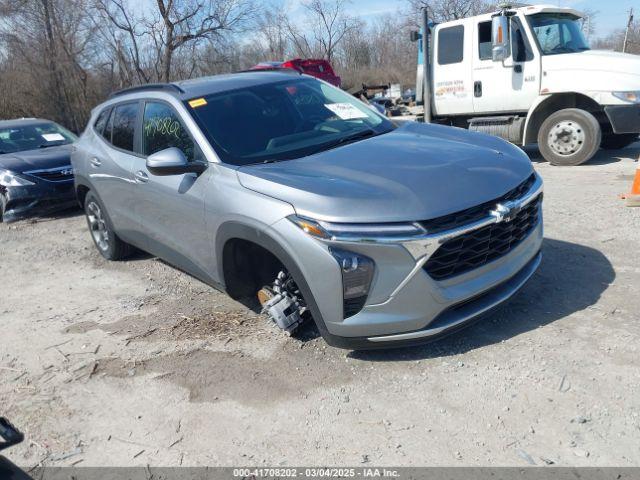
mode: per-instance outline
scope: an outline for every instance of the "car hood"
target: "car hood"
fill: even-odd
[[[60,146],[11,153],[0,155],[0,169],[5,169],[19,174],[27,171],[62,167],[70,165],[71,145],[62,145]]]
[[[410,122],[392,132],[299,159],[269,164],[245,166],[238,169],[239,182],[246,188],[290,203],[299,215],[332,222],[388,222],[425,220],[468,208],[499,197],[523,182],[533,171],[530,160],[520,149],[496,137],[454,128]]]
[[[580,77],[580,91],[623,91],[640,89],[640,56],[630,54],[600,50],[589,50],[577,53],[542,56],[542,66],[545,74],[542,78],[542,88],[550,92],[559,91],[575,91],[575,79]]]

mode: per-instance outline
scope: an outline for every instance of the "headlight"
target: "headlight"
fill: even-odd
[[[375,266],[373,260],[365,256],[356,253],[334,248],[329,248],[330,252],[339,264],[342,276],[343,290],[343,304],[344,318],[352,316],[359,312],[363,307],[366,301],[373,278]]]
[[[0,185],[7,187],[24,186],[34,185],[34,183],[7,170],[0,169]]]
[[[640,91],[629,91],[627,92],[613,92],[613,95],[618,98],[624,101],[626,101],[632,103],[640,103]]]
[[[383,240],[396,241],[413,237],[425,234],[426,230],[416,223],[393,223],[375,224],[355,223],[351,224],[345,223],[335,223],[313,220],[292,215],[287,218],[310,235],[323,239],[339,240],[344,241],[368,241]]]

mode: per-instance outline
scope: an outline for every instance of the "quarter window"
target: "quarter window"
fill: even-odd
[[[106,124],[109,118],[110,109],[108,108],[107,108],[100,112],[98,116],[94,125],[95,130],[102,135]]]
[[[196,146],[177,114],[171,107],[165,104],[156,102],[149,102],[145,105],[142,136],[143,140],[143,155],[149,155],[168,148],[175,147],[180,149],[184,154],[188,161],[194,161],[198,155]]]
[[[438,38],[438,64],[443,65],[459,63],[463,61],[464,39],[464,25],[458,25],[452,27],[444,28],[439,31]]]
[[[111,142],[112,136],[113,118],[113,114],[114,110],[112,109],[109,113],[106,123],[106,125],[102,134],[103,137],[109,142]]]
[[[115,107],[112,122],[112,138],[111,143],[116,147],[128,151],[134,152],[134,144],[135,128],[137,119],[138,107],[138,103],[120,105]]]

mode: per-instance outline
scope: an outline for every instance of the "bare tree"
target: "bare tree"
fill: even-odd
[[[592,48],[612,50],[621,52],[623,48],[626,30],[627,29],[621,28],[603,38],[598,39],[592,43]],[[636,20],[630,24],[627,36],[627,46],[626,53],[640,54],[640,20]]]
[[[284,59],[289,50],[289,37],[287,31],[287,16],[284,9],[281,5],[266,8],[259,17],[257,23],[257,29],[263,38],[268,55],[270,55],[271,60],[277,60]]]
[[[10,96],[17,100],[31,97],[30,105],[36,104],[38,111],[52,111],[52,117],[79,131],[83,125],[89,105],[93,101],[92,90],[89,84],[92,78],[88,69],[91,59],[91,52],[94,29],[84,4],[81,0],[0,0],[0,10],[3,14],[0,24],[0,36],[5,48],[5,62],[13,66],[12,74],[19,74],[21,81],[10,84]],[[41,103],[34,102],[33,97],[37,97]]]
[[[460,19],[488,12],[494,9],[496,3],[483,0],[409,0],[409,4],[412,15],[417,21],[417,12],[426,6],[430,17],[434,22],[442,22]]]
[[[135,73],[139,82],[147,82],[154,79],[166,82],[174,77],[173,63],[176,52],[183,48],[191,52],[203,42],[213,42],[229,33],[239,30],[251,18],[253,11],[252,0],[221,0],[215,1],[193,0],[156,0],[153,11],[145,11],[145,17],[138,18],[127,7],[126,0],[96,0],[98,8],[118,33],[111,31],[109,33],[118,55],[118,65],[125,70],[129,61],[134,67]],[[187,72],[193,68],[188,66]]]
[[[287,21],[286,25],[289,37],[299,55],[308,57],[319,56],[331,62],[344,37],[349,33],[357,30],[361,24],[358,20],[351,16],[346,11],[348,0],[307,0],[301,4],[305,12],[306,20],[302,26],[295,25]]]

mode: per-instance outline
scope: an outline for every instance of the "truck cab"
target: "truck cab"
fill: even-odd
[[[640,56],[613,52],[591,50],[582,32],[584,18],[578,11],[568,8],[539,5],[514,8],[507,7],[496,12],[439,24],[422,26],[429,32],[430,54],[425,68],[423,42],[419,47],[418,100],[426,91],[430,105],[430,120],[497,135],[519,145],[538,143],[544,158],[557,165],[577,165],[590,159],[599,148],[620,148],[636,140],[640,131]],[[429,86],[421,89],[421,82]]]

